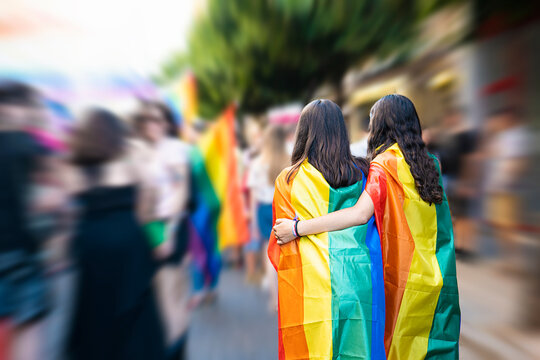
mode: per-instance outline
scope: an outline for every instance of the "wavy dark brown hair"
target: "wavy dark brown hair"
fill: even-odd
[[[333,101],[321,99],[313,101],[303,108],[298,125],[295,144],[291,160],[293,165],[287,176],[287,181],[290,181],[295,172],[299,169],[304,160],[308,160],[310,164],[320,171],[327,182],[334,188],[350,186],[362,179],[361,170],[367,175],[368,163],[366,159],[356,158],[351,154],[348,135],[341,109]]]
[[[421,198],[428,203],[440,204],[443,200],[443,190],[439,183],[439,173],[436,167],[435,160],[430,156],[422,139],[422,132],[419,117],[412,101],[403,95],[392,94],[382,98],[375,103],[371,110],[370,133],[368,141],[368,157],[370,161],[395,143],[399,145],[415,181],[416,188]]]

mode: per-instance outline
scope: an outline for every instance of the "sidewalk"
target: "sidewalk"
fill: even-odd
[[[523,317],[524,296],[527,295],[527,286],[522,275],[505,271],[500,262],[486,262],[470,263],[458,262],[457,266],[462,316],[461,341],[461,359],[517,360],[536,359],[540,358],[540,332],[533,332],[520,329],[520,321]]]
[[[225,269],[221,275],[218,290],[218,297],[215,303],[200,307],[193,315],[188,337],[187,360],[274,360],[278,359],[277,328],[277,315],[268,311],[268,295],[259,288],[245,284],[243,270]]]

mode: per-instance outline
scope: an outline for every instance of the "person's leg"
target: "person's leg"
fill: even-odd
[[[180,264],[169,264],[162,267],[159,271],[156,277],[156,293],[162,320],[164,325],[166,341],[168,346],[176,341],[181,337],[188,326],[188,312],[189,286],[187,266]]]
[[[12,326],[10,320],[7,318],[1,318],[0,321],[0,359],[9,359],[8,355],[10,352],[12,333]]]
[[[256,280],[257,259],[258,255],[257,252],[253,251],[250,249],[245,252],[245,256],[246,278],[246,282],[250,283],[254,283]]]
[[[12,360],[37,360],[42,358],[42,350],[44,331],[44,325],[43,320],[22,326],[15,330],[14,333],[12,347]]]
[[[268,306],[269,310],[273,312],[277,311],[278,301],[278,293],[277,274],[270,260],[266,254],[269,242],[264,249],[265,251],[264,255],[265,261],[264,260],[265,268],[265,277],[264,282],[268,290],[269,294],[269,301]]]

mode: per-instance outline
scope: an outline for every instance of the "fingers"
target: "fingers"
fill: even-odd
[[[276,238],[276,242],[278,245],[282,245],[286,243],[277,235],[277,232],[275,228],[274,227],[273,233],[274,231],[274,237]]]

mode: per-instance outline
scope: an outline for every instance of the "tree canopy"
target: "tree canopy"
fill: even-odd
[[[203,117],[212,118],[231,102],[236,102],[241,110],[256,113],[261,112],[274,105],[296,100],[305,101],[319,85],[328,82],[337,83],[350,66],[369,56],[387,54],[402,46],[413,37],[416,22],[448,1],[434,0],[400,1],[390,0],[208,0],[206,12],[195,23],[191,31],[186,54],[176,54],[163,68],[163,77],[171,78],[187,67],[192,71],[198,82],[200,112]]]

